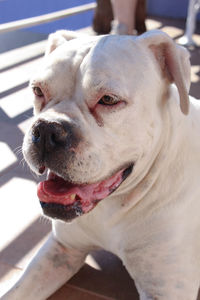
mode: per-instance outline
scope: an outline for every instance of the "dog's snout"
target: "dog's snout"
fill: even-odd
[[[50,120],[49,116],[49,120],[41,118],[36,120],[33,124],[30,130],[26,140],[28,145],[27,150],[31,159],[31,164],[40,174],[44,173],[45,168],[49,168],[53,172],[57,174],[63,174],[67,171],[68,166],[72,161],[74,157],[79,150],[78,147],[83,140],[81,128],[78,123],[73,120],[64,120],[59,118]]]
[[[45,120],[38,120],[40,121],[36,122],[32,128],[32,140],[33,144],[37,146],[44,152],[50,152],[56,148],[56,147],[65,146],[68,142],[68,137],[70,134],[69,129],[67,130],[62,123],[53,122],[49,122]]]

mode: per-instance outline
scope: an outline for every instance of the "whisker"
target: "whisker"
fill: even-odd
[[[22,154],[22,146],[21,145],[17,147],[12,151],[17,155]]]
[[[15,151],[19,149],[21,149],[22,146],[20,145],[16,147],[13,151]]]
[[[21,164],[24,169],[26,166],[26,162],[24,158],[24,156],[20,161],[20,166]]]
[[[40,223],[43,224],[47,225],[51,224],[51,219],[50,219],[47,217],[43,215],[40,215],[39,220]]]

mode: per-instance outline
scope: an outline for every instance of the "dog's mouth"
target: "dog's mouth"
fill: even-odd
[[[44,214],[50,217],[55,219],[59,219],[67,222],[71,220],[92,210],[97,204],[99,202],[114,192],[129,175],[132,171],[133,167],[132,163],[128,168],[124,168],[117,172],[109,178],[99,182],[90,184],[82,184],[80,185],[71,183],[58,176],[52,172],[49,173],[47,180],[39,183],[37,192]]]

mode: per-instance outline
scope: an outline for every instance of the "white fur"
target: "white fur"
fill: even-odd
[[[127,162],[134,161],[135,165],[131,174],[116,191],[97,205],[91,212],[76,219],[70,224],[59,221],[53,221],[53,234],[30,265],[20,281],[1,299],[33,299],[42,300],[47,298],[76,272],[81,267],[88,252],[96,246],[111,251],[120,257],[136,284],[141,300],[181,300],[196,300],[200,278],[200,186],[199,182],[200,172],[200,129],[199,102],[192,98],[188,103],[189,76],[190,70],[188,53],[182,48],[176,46],[170,38],[162,32],[157,31],[145,34],[138,38],[110,36],[78,38],[65,42],[45,58],[44,65],[32,82],[42,86],[46,94],[45,107],[41,110],[41,100],[35,99],[35,118],[51,119],[58,115],[64,119],[76,120],[81,128],[85,140],[77,154],[77,160],[69,171],[78,182],[95,182],[103,179],[118,167]],[[123,106],[111,111],[104,107],[98,107],[97,112],[103,123],[103,127],[99,125],[88,109],[92,102],[100,96],[108,93],[115,94],[126,102]],[[37,170],[29,151],[29,139],[27,134],[24,144],[25,157],[33,170]],[[76,162],[84,162],[81,168]],[[55,49],[54,45],[50,45],[48,49]]]

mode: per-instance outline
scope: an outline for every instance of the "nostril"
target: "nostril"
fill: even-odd
[[[32,139],[33,143],[38,143],[40,140],[40,133],[39,129],[35,128],[32,132]]]
[[[51,139],[52,144],[56,144],[57,143],[57,139],[55,134],[53,133],[52,132]]]
[[[71,147],[72,143],[75,144],[77,138],[74,133],[73,130],[75,131],[73,126],[72,125],[67,123],[67,125],[63,122],[59,122],[52,121],[52,122],[41,119],[38,119],[33,125],[30,138],[32,139],[32,144],[37,148],[33,148],[42,154],[42,158],[46,153],[48,154],[54,150],[58,150]]]
[[[45,142],[46,150],[48,150],[52,148],[53,146],[53,148],[59,145],[59,136],[56,135],[56,133],[50,132],[49,134],[45,135]]]
[[[57,126],[52,129],[52,132],[49,132],[49,135],[46,136],[46,141],[48,145],[49,142],[49,146],[53,146],[54,147],[59,146],[57,147],[62,146],[66,144],[68,134],[65,132],[64,131],[61,127]]]

